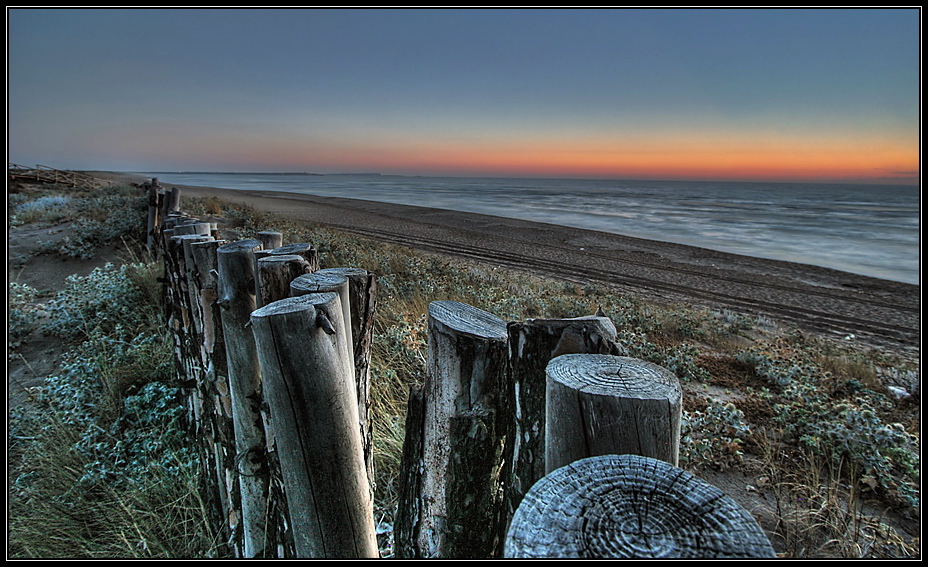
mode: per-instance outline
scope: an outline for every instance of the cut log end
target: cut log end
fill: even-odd
[[[275,315],[300,312],[306,310],[311,306],[315,308],[321,306],[328,304],[333,301],[337,296],[335,293],[327,292],[325,293],[313,293],[291,298],[287,298],[271,303],[252,312],[251,317],[256,318],[269,317]]]
[[[343,275],[339,273],[331,273],[325,270],[302,275],[294,279],[291,283],[291,291],[293,295],[300,295],[331,291],[338,289],[347,283],[347,278]]]
[[[589,394],[666,400],[675,405],[680,403],[682,391],[678,378],[670,371],[662,367],[640,359],[620,356],[581,354],[566,354],[551,360],[547,368],[547,376],[569,388]]]
[[[219,247],[216,251],[220,254],[235,254],[245,252],[253,252],[260,249],[263,245],[260,241],[252,239],[248,239],[246,240],[240,240],[229,242]]]
[[[501,319],[489,313],[466,304],[454,301],[435,301],[430,304],[428,309],[430,319],[439,322],[459,333],[492,340],[506,341],[508,336],[506,323]]]
[[[724,493],[687,472],[660,460],[631,455],[607,455],[579,460],[555,470],[535,484],[528,492],[514,515],[505,544],[505,555],[509,558],[772,558],[776,555],[766,535],[751,515]]]

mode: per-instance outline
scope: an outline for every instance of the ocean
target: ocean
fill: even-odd
[[[629,236],[683,244],[744,255],[816,265],[873,277],[915,284],[920,284],[920,188],[877,185],[739,182],[427,177],[369,174],[239,173],[189,173],[145,172],[145,177],[157,177],[163,185],[192,185],[237,189],[281,191],[351,198],[480,213],[621,234]]]

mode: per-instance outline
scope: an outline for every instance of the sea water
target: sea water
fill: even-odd
[[[426,177],[368,174],[167,173],[146,172],[145,177],[158,177],[162,184],[209,186],[230,189],[280,191],[431,207],[508,217],[690,245],[745,255],[822,266],[883,279],[920,284],[919,188],[884,185],[604,180]]]

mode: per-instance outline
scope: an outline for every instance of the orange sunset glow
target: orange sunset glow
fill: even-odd
[[[500,143],[396,143],[387,147],[340,144],[331,146],[272,145],[271,151],[250,154],[253,158],[260,155],[264,164],[272,169],[299,162],[300,158],[323,161],[335,170],[395,173],[422,172],[434,174],[447,173],[461,175],[586,177],[757,180],[853,181],[886,182],[906,172],[910,178],[919,166],[917,152],[900,144],[866,145],[849,143],[792,143],[784,140],[768,143],[700,140],[696,142],[668,144],[645,143],[563,143],[552,142]],[[230,148],[222,148],[226,156],[239,153]]]

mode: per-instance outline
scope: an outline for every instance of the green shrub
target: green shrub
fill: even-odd
[[[68,340],[100,334],[110,333],[119,329],[130,335],[149,322],[153,307],[145,302],[145,293],[131,280],[131,275],[143,269],[141,264],[128,264],[117,267],[108,262],[105,266],[96,268],[86,276],[71,275],[66,279],[65,286],[47,305],[49,319],[43,327],[44,331]]]
[[[684,412],[681,429],[680,458],[681,465],[694,470],[707,467],[725,469],[741,464],[743,460],[742,443],[750,434],[750,429],[744,420],[744,414],[732,404],[712,399],[704,410]]]
[[[8,354],[12,356],[25,337],[38,328],[38,317],[40,309],[34,303],[39,291],[26,284],[22,284],[11,281],[8,285]]]
[[[13,199],[11,194],[10,203],[13,214],[10,218],[10,226],[18,226],[35,222],[57,222],[68,217],[72,203],[72,199],[66,196],[52,195],[44,195],[32,200],[20,202],[13,206]],[[14,200],[21,201],[21,199]]]

